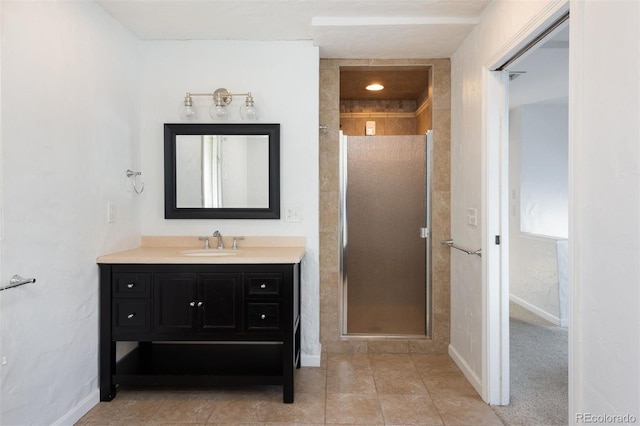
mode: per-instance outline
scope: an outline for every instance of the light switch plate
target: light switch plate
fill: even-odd
[[[467,211],[467,224],[473,226],[477,226],[477,209],[473,208],[468,208]]]
[[[292,223],[297,223],[301,222],[301,217],[298,209],[293,207],[290,207],[285,209],[285,222]]]
[[[368,136],[374,136],[376,133],[376,122],[374,121],[366,121],[365,126],[365,135]]]
[[[107,212],[107,223],[115,223],[117,218],[117,209],[115,204],[113,203],[108,203]]]

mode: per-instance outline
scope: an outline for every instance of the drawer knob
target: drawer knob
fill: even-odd
[[[196,303],[195,301],[191,302],[189,304],[191,307],[195,307]]]
[[[260,286],[261,289],[264,289],[268,286],[264,283],[262,283]]]
[[[131,289],[134,288],[135,284],[135,283],[132,282],[127,284],[127,288]]]
[[[131,319],[135,317],[135,313],[131,313],[126,316],[128,317],[126,318]]]
[[[203,306],[203,302],[198,302],[197,305],[199,307]]]
[[[264,319],[262,320],[266,319],[266,315],[264,314],[262,314],[261,317],[261,319]]]

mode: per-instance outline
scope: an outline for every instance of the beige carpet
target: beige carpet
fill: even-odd
[[[567,329],[556,326],[533,314],[517,305],[510,303],[510,314],[511,402],[509,406],[493,406],[494,410],[506,425],[544,426],[549,425],[566,425],[568,421],[568,336]]]

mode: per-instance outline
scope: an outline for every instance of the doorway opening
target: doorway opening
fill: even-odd
[[[431,140],[427,133],[431,126],[431,67],[345,67],[340,70],[340,109],[341,129],[340,152],[340,198],[342,310],[342,335],[362,337],[374,336],[423,338],[430,336],[431,320],[431,252],[430,225],[431,165],[432,159]],[[369,91],[364,88],[374,82],[384,90]]]
[[[568,208],[568,94],[569,22],[565,21],[524,55],[505,69],[509,74],[508,93],[509,161],[509,226],[508,262],[510,373],[510,406],[496,408],[496,412],[508,424],[516,424],[524,421],[543,424],[566,424],[568,416]]]
[[[535,52],[543,52],[542,45],[550,49],[566,47],[563,85],[568,88],[568,4],[558,9],[545,11],[545,16],[538,19],[542,24],[503,50],[511,52],[486,68],[486,173],[485,178],[486,222],[485,235],[486,259],[484,280],[486,295],[483,331],[485,348],[483,379],[483,398],[492,405],[508,405],[511,401],[510,360],[513,352],[510,342],[509,304],[513,300],[521,302],[531,296],[531,287],[527,285],[519,297],[511,295],[510,278],[513,272],[514,277],[525,269],[511,262],[511,245],[517,246],[523,253],[537,253],[535,249],[517,240],[547,239],[554,248],[556,282],[559,269],[568,270],[568,265],[559,265],[557,241],[562,228],[567,228],[569,217],[566,207],[569,192],[564,189],[564,213],[556,214],[555,220],[542,219],[550,208],[547,202],[553,197],[546,193],[547,200],[530,203],[529,197],[537,192],[536,197],[540,197],[540,187],[553,185],[555,192],[562,186],[559,177],[550,184],[544,179],[558,170],[553,169],[562,163],[563,173],[568,174],[568,153],[557,159],[557,146],[550,146],[552,140],[561,140],[564,145],[568,144],[567,130],[568,124],[567,113],[560,114],[551,100],[535,100],[544,111],[528,106],[519,111],[509,111],[510,85],[525,83],[526,72],[517,68],[526,66],[527,58],[535,58]],[[541,87],[529,89],[528,97],[543,96],[551,86],[551,76],[543,75],[536,77],[544,83]],[[541,232],[529,228],[530,212],[540,222],[553,222],[552,226]],[[564,137],[534,133],[549,130],[553,123],[561,122],[564,129]],[[554,309],[559,323],[561,316],[559,304],[562,283],[556,283]],[[532,140],[514,145],[509,136],[516,130]],[[528,303],[519,303],[538,316],[545,309],[529,309],[540,302],[533,297]],[[547,162],[536,160],[535,150],[546,155]],[[565,407],[559,415],[565,424],[567,418]],[[528,119],[534,132],[524,132]],[[546,351],[545,344],[537,344],[536,351]],[[530,266],[536,263],[527,255],[526,263]],[[533,180],[522,184],[522,179],[534,176]],[[565,401],[568,386],[564,384]],[[547,114],[545,119],[540,119],[541,114]],[[498,234],[495,245],[491,243]],[[548,235],[533,235],[537,232]],[[517,169],[517,180],[513,175]],[[568,360],[564,372],[568,371]]]

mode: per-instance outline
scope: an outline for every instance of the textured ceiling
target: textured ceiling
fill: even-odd
[[[252,41],[307,40],[318,46],[321,58],[387,59],[449,58],[475,26],[490,0],[186,0],[95,0],[101,7],[142,40],[248,40]],[[427,74],[404,68],[396,68],[391,71],[373,67],[359,70],[342,70],[341,99],[416,99],[427,84]],[[565,90],[560,83],[564,69],[551,76],[549,71],[535,71],[545,63],[566,61],[566,47],[568,36],[566,30],[545,47],[551,50],[540,52],[514,66],[513,70],[528,71],[512,83],[512,99],[515,104],[558,98],[558,93]],[[380,80],[388,88],[380,93],[366,93],[361,89],[370,80]]]
[[[369,58],[373,59],[414,58],[437,58],[450,57],[476,24],[490,0],[223,0],[96,0],[100,6],[141,39],[189,40],[308,40],[319,46],[321,58]]]

